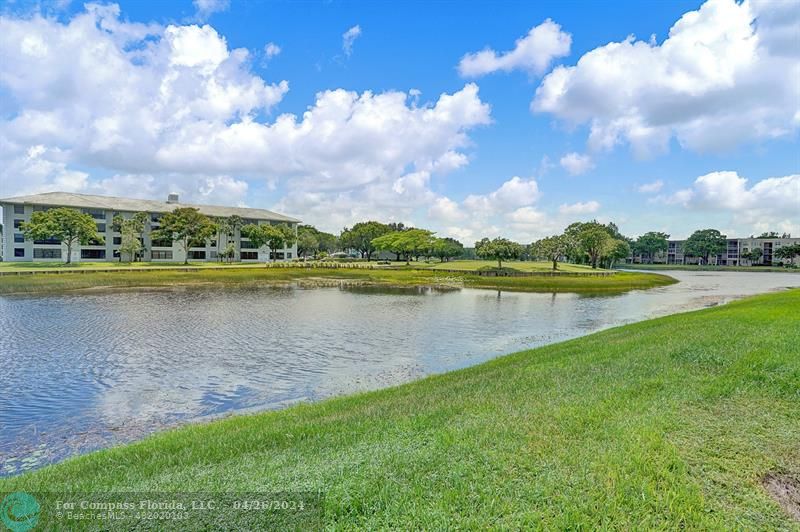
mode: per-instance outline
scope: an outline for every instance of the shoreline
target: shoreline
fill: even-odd
[[[606,276],[578,275],[570,274],[562,276],[492,277],[430,270],[360,268],[309,268],[287,267],[252,268],[240,267],[220,270],[210,268],[187,271],[179,269],[131,270],[108,272],[96,272],[85,270],[79,273],[49,273],[42,275],[12,275],[0,277],[0,295],[42,295],[56,293],[78,293],[88,289],[153,288],[168,286],[235,286],[281,284],[314,280],[388,287],[469,288],[530,292],[621,293],[631,290],[645,289],[673,284],[679,282],[665,274],[621,272]]]
[[[286,491],[302,486],[325,492],[325,523],[341,525],[398,526],[426,523],[473,525],[497,523],[497,503],[505,506],[503,523],[513,527],[537,518],[541,524],[559,526],[563,516],[579,517],[588,524],[639,524],[642,497],[666,524],[684,524],[700,528],[747,523],[755,527],[791,526],[791,521],[760,487],[760,479],[788,466],[800,429],[800,407],[792,397],[800,370],[798,359],[800,288],[745,298],[709,308],[618,326],[567,341],[507,355],[468,368],[432,375],[398,386],[291,406],[283,410],[238,414],[155,433],[140,441],[81,455],[35,471],[0,480],[0,491],[64,490],[75,493],[136,489],[213,491],[214,486],[259,486]],[[733,451],[731,467],[714,460],[716,431],[726,435],[726,448],[751,450],[748,454]],[[718,342],[717,334],[737,326],[740,349],[732,351]],[[377,487],[388,476],[401,479],[391,499],[383,500]],[[471,501],[470,510],[461,515],[448,513],[459,500]],[[415,463],[437,473],[430,477],[417,477]],[[725,486],[707,493],[709,479]],[[382,511],[363,513],[378,500]],[[745,385],[752,378],[762,383],[757,389]],[[465,484],[457,479],[466,474],[475,480]],[[559,489],[557,499],[540,494]],[[534,473],[541,467],[549,468],[546,477]],[[353,478],[336,473],[347,466]],[[766,433],[756,428],[763,424],[774,428]],[[756,362],[763,357],[773,361],[765,366]],[[766,370],[772,377],[765,381],[759,375]],[[410,504],[423,513],[407,513]],[[641,488],[655,481],[661,488]],[[609,495],[616,504],[600,503]],[[603,478],[616,479],[610,486]]]

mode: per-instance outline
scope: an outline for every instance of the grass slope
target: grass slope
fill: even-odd
[[[800,472],[800,290],[751,298],[720,307],[628,325],[567,342],[503,357],[481,365],[385,390],[184,428],[158,435],[136,444],[95,453],[0,483],[0,490],[102,491],[106,490],[219,491],[322,490],[326,524],[333,528],[441,529],[445,528],[648,529],[790,529],[798,527],[766,493],[759,482],[768,471]]]
[[[132,287],[204,284],[224,284],[253,285],[300,280],[340,280],[348,282],[396,286],[459,286],[526,291],[553,292],[583,292],[588,293],[619,292],[634,289],[642,289],[671,284],[677,281],[665,275],[622,272],[606,277],[585,276],[497,278],[423,270],[406,270],[353,268],[331,269],[322,268],[276,267],[267,268],[263,266],[259,268],[247,267],[234,267],[230,269],[191,271],[165,270],[37,274],[17,276],[13,275],[0,277],[0,293],[37,293],[105,287]]]
[[[437,262],[429,264],[423,263],[412,263],[413,266],[418,267],[428,266],[434,269],[457,270],[478,270],[482,268],[497,268],[497,261],[479,260],[454,260],[447,262]],[[526,272],[552,272],[552,263],[541,261],[503,261],[503,267]],[[558,263],[558,272],[571,272],[586,273],[607,271],[609,270],[597,269],[593,270],[590,266],[565,263]]]

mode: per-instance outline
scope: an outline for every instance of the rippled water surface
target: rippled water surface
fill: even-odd
[[[78,453],[135,439],[164,427],[232,412],[276,408],[299,401],[315,400],[337,394],[388,386],[430,374],[475,364],[499,355],[574,337],[607,327],[724,302],[734,297],[800,285],[798,273],[668,272],[682,282],[668,287],[613,296],[589,297],[570,294],[529,294],[466,289],[449,291],[334,287],[307,289],[297,286],[258,289],[216,288],[123,291],[37,296],[0,296],[0,456],[0,475],[13,474]]]

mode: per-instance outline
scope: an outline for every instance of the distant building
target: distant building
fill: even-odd
[[[183,262],[186,254],[178,242],[151,240],[151,231],[158,228],[160,216],[177,208],[192,207],[211,218],[221,218],[236,215],[242,218],[244,224],[287,224],[296,231],[300,220],[263,209],[186,204],[181,204],[177,194],[170,194],[167,202],[126,198],[58,192],[47,193],[0,199],[0,206],[3,210],[2,256],[5,261],[66,261],[66,246],[57,240],[26,240],[18,227],[28,221],[34,212],[59,207],[74,208],[92,216],[96,221],[98,232],[104,236],[105,243],[76,246],[72,249],[72,261],[119,261],[120,234],[113,231],[112,220],[117,214],[129,219],[139,212],[148,213],[148,222],[143,233],[144,261]],[[243,262],[266,262],[272,258],[276,260],[291,260],[297,256],[296,244],[282,250],[257,249],[237,230],[231,239],[236,248],[236,257]],[[188,252],[190,261],[218,261],[219,246],[227,245],[226,238],[221,244],[215,236],[203,246],[190,248]]]
[[[783,237],[763,238],[749,238],[737,238],[727,239],[726,250],[721,254],[709,258],[710,265],[730,266],[776,265],[788,263],[788,259],[782,260],[773,255],[781,246],[800,244],[800,238]],[[658,254],[651,261],[656,264],[698,264],[702,258],[684,255],[683,248],[686,240],[669,240],[667,252]],[[741,256],[757,248],[762,250],[762,256],[758,261],[754,262]],[[640,255],[634,255],[629,258],[629,262],[642,263],[644,258]],[[798,264],[798,257],[793,261]]]

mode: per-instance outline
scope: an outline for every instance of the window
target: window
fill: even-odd
[[[46,239],[36,240],[35,239],[34,244],[39,245],[57,245],[61,244],[61,240],[56,238],[48,238]]]
[[[118,250],[113,250],[112,253],[112,257],[115,258],[120,258],[120,251]]]
[[[96,226],[98,232],[102,232],[101,233],[106,231],[106,224],[104,223],[97,223]]]
[[[17,257],[23,257],[25,256],[25,252],[24,248],[14,248],[14,256]]]
[[[24,235],[19,233],[15,233],[14,236],[14,242],[16,243],[20,243],[24,242]]]
[[[47,206],[38,205],[34,205],[33,207],[33,211],[36,212],[42,212],[50,210],[51,207]]]
[[[288,259],[292,259],[292,252],[287,252],[286,254],[286,258]]]
[[[193,250],[189,252],[189,259],[196,260],[204,260],[206,257],[206,251]]]
[[[284,258],[284,253],[282,252],[271,252],[269,257],[273,260],[283,260]]]
[[[257,247],[253,242],[242,240],[240,244],[240,248],[243,249],[257,249]]]
[[[151,252],[151,258],[154,260],[172,260],[173,256],[173,251],[165,251],[155,250]]]
[[[106,255],[106,250],[85,249],[81,249],[81,259],[105,259]]]
[[[121,237],[113,237],[113,245],[121,245]]]
[[[88,245],[91,246],[101,246],[105,244],[100,240],[94,239],[93,239],[89,241]]]
[[[14,214],[24,214],[24,205],[14,205]]]
[[[172,247],[173,243],[171,239],[156,239],[151,242],[152,247]]]
[[[91,209],[84,209],[83,212],[90,215],[93,218],[97,220],[105,220],[106,218],[105,213],[103,210]]]
[[[160,222],[162,215],[157,213],[153,213],[150,217],[151,222],[156,223]]]
[[[33,253],[33,258],[50,259],[60,259],[62,255],[61,252],[63,250],[56,248],[34,248]]]
[[[241,260],[257,260],[258,258],[258,252],[248,251],[244,251],[240,253]]]
[[[15,229],[16,228],[20,228],[21,224],[24,223],[24,220],[20,219],[15,219],[13,223]]]

